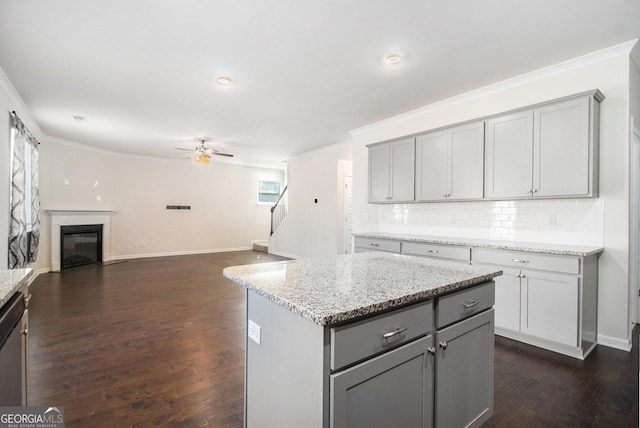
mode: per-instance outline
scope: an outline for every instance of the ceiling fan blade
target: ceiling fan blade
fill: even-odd
[[[215,151],[215,152],[211,153],[214,155],[221,156],[232,157],[235,155],[231,154],[223,153]]]
[[[195,150],[191,149],[181,148],[176,147],[175,149],[180,150],[193,152]]]

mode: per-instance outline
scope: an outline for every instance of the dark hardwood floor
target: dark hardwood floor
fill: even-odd
[[[243,422],[244,318],[244,289],[221,276],[222,269],[227,266],[279,260],[283,258],[251,251],[176,257],[139,259],[99,267],[93,266],[39,276],[31,287],[29,342],[29,404],[36,406],[64,406],[67,427],[211,426],[216,427],[241,427]],[[584,362],[497,337],[495,373],[495,414],[484,426],[493,427],[598,427],[632,427],[638,425],[638,344],[631,353],[600,347]]]

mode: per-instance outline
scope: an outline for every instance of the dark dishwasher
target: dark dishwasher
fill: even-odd
[[[23,340],[22,324],[21,320],[25,311],[25,302],[23,293],[17,291],[0,310],[0,406],[23,406],[23,364],[24,358],[23,351],[24,347]]]

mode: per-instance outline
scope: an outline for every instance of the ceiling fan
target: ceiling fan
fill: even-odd
[[[193,153],[193,159],[196,163],[207,164],[210,162],[212,155],[229,157],[233,157],[233,154],[223,153],[204,144],[209,140],[205,139],[198,139],[200,145],[194,149],[176,148],[178,150],[188,151]]]

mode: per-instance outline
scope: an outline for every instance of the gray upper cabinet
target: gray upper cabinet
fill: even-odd
[[[368,201],[378,203],[393,203],[410,202],[414,200],[414,189],[415,139],[413,137],[369,146],[369,188]]]
[[[430,201],[483,199],[484,158],[484,122],[482,121],[419,135],[416,139],[415,201]]]
[[[485,182],[486,186],[485,194],[487,198],[532,198],[585,197],[597,196],[597,170],[599,103],[603,98],[599,91],[535,107],[530,109],[496,117],[487,121],[486,132]]]
[[[533,151],[533,110],[527,110],[498,117],[487,121],[486,126],[486,196],[490,198],[519,198],[532,196],[529,191],[532,187]]]

